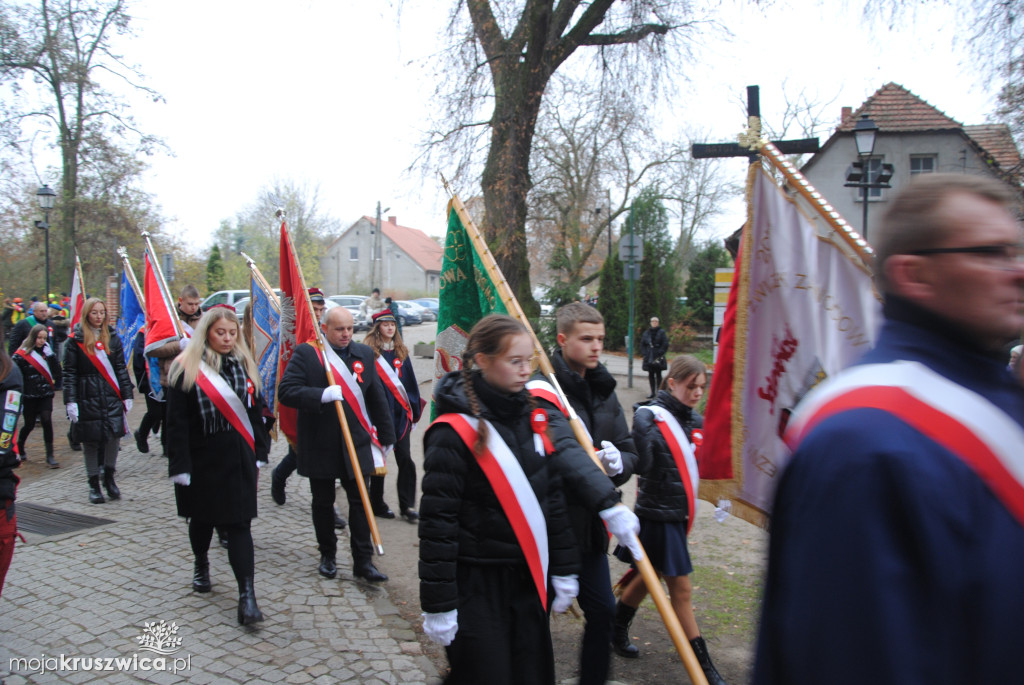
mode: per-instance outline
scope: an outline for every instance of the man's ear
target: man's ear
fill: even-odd
[[[889,289],[893,293],[914,301],[928,300],[934,293],[934,279],[939,275],[931,259],[921,255],[898,254],[890,256],[885,262],[883,266]]]
[[[563,333],[559,332],[556,337],[557,343],[560,347],[564,347],[567,341],[567,336]]]

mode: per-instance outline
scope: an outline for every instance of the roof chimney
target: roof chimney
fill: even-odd
[[[389,222],[397,226],[397,217],[395,216],[389,216],[388,219]]]
[[[845,106],[841,108],[841,121],[840,123],[844,122],[849,119],[852,115],[852,107]]]

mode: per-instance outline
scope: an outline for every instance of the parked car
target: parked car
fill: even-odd
[[[223,290],[215,292],[208,296],[201,304],[201,310],[205,312],[211,307],[218,304],[225,304],[235,306],[238,301],[250,297],[250,293],[249,289],[240,290]]]
[[[399,301],[400,305],[404,304],[407,305],[416,311],[420,316],[422,322],[433,322],[437,320],[436,313],[423,305],[420,304],[415,301],[402,300]]]
[[[397,317],[402,326],[422,324],[423,320],[416,306],[406,301],[397,301],[399,309]]]
[[[361,304],[368,297],[360,295],[332,295],[327,298],[328,301],[347,308],[353,313],[354,321],[354,330],[357,331],[369,330],[372,324],[370,318],[362,313],[361,308]]]
[[[410,301],[422,306],[432,314],[432,318],[424,318],[424,321],[437,321],[439,312],[439,300],[436,298],[418,298]]]

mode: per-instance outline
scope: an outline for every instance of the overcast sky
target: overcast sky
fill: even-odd
[[[444,195],[436,178],[420,179],[404,172],[417,154],[433,87],[428,67],[441,47],[448,0],[405,0],[400,18],[385,2],[306,0],[285,3],[260,0],[137,0],[132,9],[138,36],[121,51],[148,76],[147,84],[165,96],[166,104],[137,103],[136,116],[145,131],[164,137],[176,156],[155,158],[147,182],[176,231],[188,236],[198,246],[208,245],[221,220],[230,219],[276,179],[319,185],[323,209],[347,226],[363,215],[373,215],[378,199],[401,223],[436,235],[444,232]],[[763,117],[778,127],[783,105],[783,82],[791,95],[805,88],[815,100],[835,101],[828,113],[835,122],[843,105],[855,107],[886,82],[896,81],[964,124],[989,122],[994,102],[963,51],[953,50],[951,27],[959,23],[947,8],[920,12],[896,31],[867,30],[857,8],[834,9],[834,3],[793,0],[774,3],[764,10],[736,2],[720,17],[734,38],[705,41],[694,62],[676,67],[689,78],[676,102],[664,103],[678,122],[708,131],[709,142],[731,142],[745,125],[743,106],[746,85],[760,85]],[[739,204],[713,228],[722,235],[743,221],[743,207]],[[745,178],[743,160],[723,162],[738,184]],[[467,198],[475,189],[456,189]]]

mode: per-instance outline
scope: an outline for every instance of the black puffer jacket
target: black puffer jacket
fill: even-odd
[[[622,486],[633,474],[637,459],[636,448],[625,419],[624,413],[615,393],[616,381],[602,364],[590,369],[582,376],[570,370],[560,350],[550,357],[557,381],[592,437],[595,450],[601,450],[601,441],[606,440],[614,444],[622,454],[623,472],[610,480],[616,486]],[[586,504],[596,488],[585,478],[581,483],[583,491],[576,487],[567,487],[566,496],[576,539],[585,551],[608,551],[608,538],[606,529],[596,511]],[[537,401],[550,410],[549,414],[557,413],[557,409],[539,397]],[[617,504],[617,500],[603,500],[601,509]],[[566,475],[567,485],[574,479]],[[567,459],[561,458],[558,465],[564,464]],[[535,379],[548,381],[538,374]]]
[[[7,509],[16,496],[16,489],[20,479],[13,471],[20,464],[14,448],[13,428],[16,424],[21,411],[22,376],[17,366],[12,363],[6,376],[0,380],[0,510]],[[10,426],[12,430],[3,430],[3,426]]]
[[[65,345],[63,366],[64,380],[63,398],[65,404],[74,403],[78,405],[79,418],[75,431],[75,438],[82,442],[100,442],[105,436],[119,438],[125,435],[124,412],[122,401],[133,398],[133,389],[125,363],[121,344],[113,329],[109,329],[110,337],[107,354],[115,373],[121,395],[120,399],[81,347],[83,336],[81,325],[76,323],[72,336]]]
[[[688,520],[688,505],[685,488],[671,452],[654,420],[653,412],[640,408],[634,416],[632,434],[638,450],[638,488],[635,512],[639,517],[659,521],[684,522]],[[703,427],[703,417],[674,398],[669,392],[661,390],[652,403],[668,410],[679,422],[689,440],[694,428]]]
[[[527,563],[511,526],[494,491],[472,452],[450,425],[434,424],[426,433],[419,532],[420,544],[420,596],[422,609],[430,613],[450,611],[458,607],[457,568],[458,564],[521,566],[527,573]],[[494,390],[481,379],[478,373],[473,373],[474,390],[479,401],[481,417],[488,420],[517,458],[545,513],[549,546],[549,575],[565,575],[578,572],[577,554],[558,475],[550,469],[550,460],[536,453],[530,421],[531,404],[525,391],[509,396]],[[447,374],[438,382],[434,397],[439,414],[452,413],[472,414],[459,372]]]
[[[54,386],[25,358],[21,354],[16,352],[13,358],[22,373],[24,389],[23,397],[32,399],[53,397],[55,395]],[[50,371],[55,385],[60,384],[61,374],[61,366],[52,350],[45,357],[45,362]],[[43,356],[43,352],[39,350],[39,355]]]

